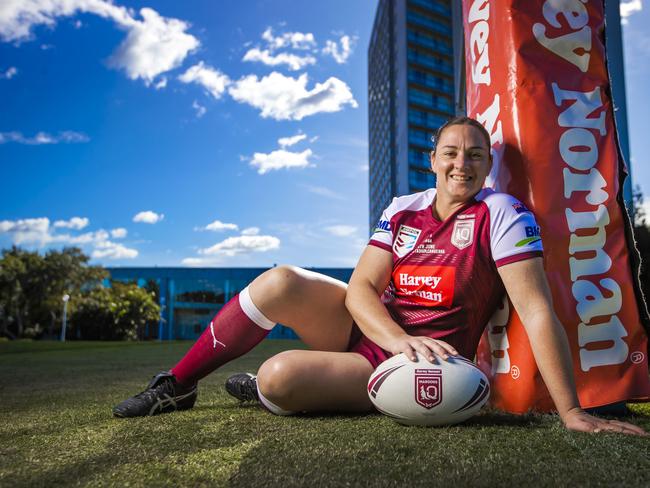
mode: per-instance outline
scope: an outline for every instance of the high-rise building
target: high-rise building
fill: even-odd
[[[368,50],[369,150],[369,221],[371,232],[385,208],[393,197],[423,190],[435,185],[435,177],[429,170],[429,153],[432,147],[431,137],[439,126],[451,116],[465,112],[465,89],[463,31],[460,0],[379,0]],[[610,72],[618,133],[623,156],[629,164],[624,72],[619,9],[619,0],[606,1],[608,67]],[[631,177],[626,180],[624,199],[629,210],[632,206]]]
[[[429,155],[432,148],[432,136],[440,125],[456,113],[455,99],[453,23],[452,0],[379,0],[368,52],[369,113],[369,182],[370,202],[369,217],[371,230],[393,197],[423,190],[435,186],[435,176],[430,172]]]

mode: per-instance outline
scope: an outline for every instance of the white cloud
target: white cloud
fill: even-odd
[[[236,237],[231,237],[208,248],[199,250],[199,254],[208,256],[219,255],[234,256],[238,254],[243,254],[253,252],[265,252],[280,248],[280,240],[274,236],[262,235],[243,235]]]
[[[642,11],[643,7],[641,0],[628,0],[626,1],[621,1],[620,6],[621,23],[625,25],[628,23],[628,17],[638,12]]]
[[[208,266],[215,263],[219,262],[218,260],[202,258],[197,258],[193,257],[191,258],[186,258],[182,259],[181,263],[186,266],[198,267],[201,266]]]
[[[285,168],[303,168],[310,165],[309,159],[313,154],[311,150],[307,149],[300,153],[295,153],[281,149],[268,154],[262,153],[254,153],[252,160],[250,161],[250,165],[257,168],[259,174],[264,174],[270,171]]]
[[[51,235],[51,242],[78,245],[97,244],[108,240],[109,236],[108,232],[103,229],[93,232],[89,232],[74,236],[66,234]]]
[[[44,217],[40,218],[22,219],[15,221],[0,221],[0,233],[11,234],[13,245],[35,245],[42,247],[47,245],[58,244],[84,246],[89,246],[93,248],[92,257],[97,258],[120,259],[129,259],[137,257],[139,251],[109,241],[109,233],[102,229],[77,235],[52,233],[54,228],[64,228],[79,229],[85,227],[87,219],[74,217],[68,221],[57,221],[51,228],[49,218]]]
[[[6,79],[8,80],[14,77],[18,72],[17,68],[12,66],[7,69],[4,73],[0,73],[0,79]]]
[[[308,55],[304,56],[299,56],[294,54],[282,52],[283,53],[273,54],[268,50],[261,50],[257,48],[252,48],[246,52],[242,60],[245,61],[260,62],[268,66],[276,66],[286,64],[290,70],[295,71],[302,69],[306,66],[316,64],[316,59],[312,56]]]
[[[160,80],[154,84],[154,88],[157,90],[164,89],[167,85],[168,81],[167,77],[163,76],[162,76]]]
[[[90,140],[88,136],[82,133],[71,131],[64,131],[60,132],[56,135],[52,135],[46,132],[39,132],[32,137],[24,136],[21,132],[15,131],[9,132],[0,132],[0,144],[12,142],[21,144],[32,145],[54,144],[63,143],[84,143]]]
[[[343,196],[335,192],[328,188],[319,186],[307,185],[300,185],[305,189],[310,192],[328,198],[336,200],[346,200]]]
[[[63,220],[59,220],[53,223],[54,227],[59,228],[67,228],[71,229],[80,230],[88,226],[89,224],[89,219],[87,218],[73,217],[67,221]]]
[[[35,218],[21,219],[14,221],[5,220],[0,222],[0,233],[7,233],[12,234],[12,242],[17,245],[26,244],[38,244],[42,246],[50,242],[52,239],[50,235],[50,222],[48,218],[43,217],[41,218]]]
[[[20,42],[30,39],[32,27],[39,25],[54,27],[58,18],[84,13],[94,14],[113,21],[120,29],[125,30],[127,34],[125,39],[110,58],[109,63],[114,67],[123,69],[131,79],[142,79],[149,85],[157,75],[180,66],[189,53],[199,47],[200,41],[185,31],[191,26],[187,23],[178,19],[162,17],[152,8],[142,8],[139,12],[142,20],[135,19],[135,10],[116,5],[106,0],[35,0],[25,1],[15,0],[3,3],[0,9],[0,38],[8,42]]]
[[[303,140],[307,138],[307,134],[297,134],[297,135],[289,137],[285,137],[278,139],[278,144],[283,148],[292,146]]]
[[[307,116],[323,112],[336,112],[342,110],[345,105],[358,106],[347,84],[335,77],[331,77],[323,83],[317,83],[313,89],[307,90],[308,77],[304,73],[298,78],[287,77],[276,71],[260,79],[255,75],[246,76],[235,82],[229,89],[230,94],[237,102],[246,103],[261,110],[261,116],[265,118],[269,117],[279,120],[300,120]]]
[[[243,229],[241,233],[242,235],[247,236],[251,236],[258,235],[260,231],[261,230],[257,227],[248,227],[250,228]]]
[[[219,99],[222,95],[230,82],[229,77],[214,68],[205,65],[203,61],[191,67],[184,73],[177,78],[184,83],[196,83],[202,85],[215,99]]]
[[[259,228],[255,227],[250,227],[242,231],[243,235],[235,237],[228,238],[210,247],[198,250],[199,257],[189,257],[182,260],[182,264],[188,266],[207,266],[222,263],[225,257],[232,257],[237,255],[250,254],[254,252],[266,252],[280,248],[280,240],[276,237],[268,235],[258,235]]]
[[[200,118],[204,116],[207,111],[206,107],[203,106],[199,104],[197,100],[194,100],[192,104],[192,108],[195,109],[197,118]]]
[[[136,214],[133,218],[133,222],[145,223],[150,224],[156,224],[164,219],[164,214],[158,214],[152,211],[143,211]]]
[[[133,259],[137,257],[139,253],[134,249],[128,248],[121,244],[108,241],[104,241],[97,244],[95,249],[90,256],[95,259]]]
[[[325,230],[334,236],[343,237],[351,236],[357,232],[357,227],[348,225],[334,225],[325,227]]]
[[[115,239],[125,238],[126,237],[128,233],[127,229],[123,228],[115,228],[110,231],[111,237]]]
[[[204,227],[198,227],[194,229],[197,231],[212,231],[217,232],[229,230],[233,230],[237,231],[239,228],[237,224],[231,223],[225,223],[219,220],[216,220]]]
[[[340,37],[338,42],[330,40],[326,40],[326,45],[322,53],[331,55],[338,64],[346,63],[352,52],[357,39],[356,37],[352,38],[346,34]]]
[[[312,33],[291,32],[284,33],[278,36],[274,36],[272,28],[269,27],[263,32],[262,37],[267,43],[269,49],[274,50],[289,47],[301,50],[309,49],[313,48],[316,44],[314,37]]]
[[[200,43],[195,37],[185,32],[190,25],[178,19],[161,17],[155,10],[143,7],[140,11],[143,21],[132,20],[127,27],[128,31],[127,37],[119,47],[110,60],[111,65],[124,69],[130,79],[141,78],[150,84],[156,76],[180,66],[189,53],[199,47]]]

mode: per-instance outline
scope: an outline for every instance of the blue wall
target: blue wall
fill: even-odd
[[[135,282],[140,286],[152,286],[159,289],[159,304],[161,308],[161,317],[156,330],[149,330],[147,336],[159,340],[196,339],[208,325],[211,318],[222,308],[224,304],[242,290],[255,278],[269,268],[172,268],[166,267],[134,268],[107,268],[113,281]],[[310,268],[310,270],[347,282],[352,274],[352,268]],[[269,338],[297,338],[292,330],[279,324],[269,333]]]

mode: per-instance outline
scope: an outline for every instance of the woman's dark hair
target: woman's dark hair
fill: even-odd
[[[459,116],[451,119],[444,123],[436,132],[432,139],[433,145],[433,151],[435,152],[438,143],[444,130],[451,126],[458,125],[469,125],[478,129],[484,138],[488,149],[491,147],[490,136],[488,132],[482,124],[476,120],[472,118],[464,116]]]

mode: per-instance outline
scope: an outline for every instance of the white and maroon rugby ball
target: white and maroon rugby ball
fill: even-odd
[[[447,361],[437,358],[437,363],[431,363],[418,353],[418,362],[412,362],[402,353],[390,358],[379,365],[370,377],[368,384],[368,393],[371,401],[380,412],[403,424],[433,426],[459,423],[475,415],[488,400],[490,389],[488,378],[472,362],[460,356],[452,357]]]

